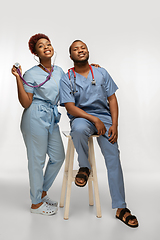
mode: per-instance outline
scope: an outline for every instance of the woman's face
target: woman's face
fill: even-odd
[[[48,39],[42,38],[38,40],[35,46],[36,55],[41,59],[39,60],[44,60],[52,57],[54,53],[54,50],[50,42],[51,41],[46,40]]]

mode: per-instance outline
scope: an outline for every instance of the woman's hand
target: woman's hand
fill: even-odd
[[[12,69],[11,70],[12,74],[17,77],[19,76],[18,71],[17,73],[17,68],[13,65]],[[22,71],[21,66],[19,67],[21,74],[22,76]]]
[[[96,68],[100,68],[102,67],[98,64],[92,64],[94,63],[90,64]]]
[[[112,125],[109,129],[108,134],[109,140],[112,144],[116,142],[117,142],[118,134],[117,126],[116,125]]]
[[[28,108],[31,105],[33,97],[33,94],[25,91],[23,84],[23,82],[17,71],[17,68],[13,65],[12,69],[11,70],[12,74],[15,76],[16,76],[17,85],[18,93],[18,97],[19,101],[24,108]],[[19,69],[21,73],[22,76],[22,70],[20,65]]]

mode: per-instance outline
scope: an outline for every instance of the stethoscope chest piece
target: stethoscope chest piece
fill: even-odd
[[[91,83],[93,84],[91,85],[96,85],[96,82],[94,78]]]
[[[14,65],[16,69],[17,67],[17,70],[20,66],[20,65],[17,61]]]

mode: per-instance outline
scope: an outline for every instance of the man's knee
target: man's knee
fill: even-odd
[[[84,119],[78,118],[74,120],[71,127],[71,135],[75,135],[78,136],[82,135],[89,136],[90,134],[90,128],[88,122]]]

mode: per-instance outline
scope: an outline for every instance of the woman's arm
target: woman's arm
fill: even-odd
[[[104,135],[106,131],[106,129],[104,123],[98,118],[87,113],[81,109],[75,106],[76,105],[72,102],[67,102],[69,103],[65,103],[65,106],[68,113],[75,117],[80,118],[84,118],[92,122],[93,124],[94,122],[95,128],[96,126],[98,132],[96,133],[99,135]]]
[[[20,103],[21,103],[22,107],[27,108],[31,105],[33,97],[33,94],[31,93],[27,93],[24,88],[22,80],[17,72],[17,69],[13,66],[12,70],[12,74],[16,77],[17,83],[18,98]],[[20,71],[22,72],[21,68],[20,66]]]

